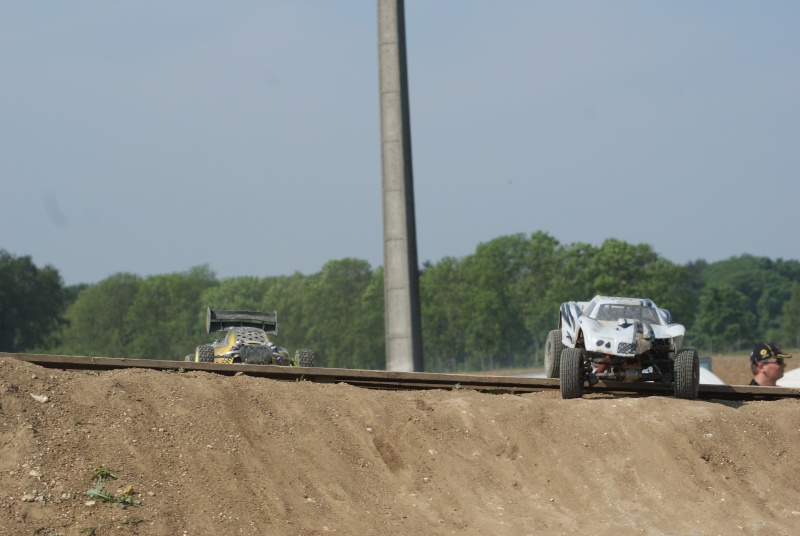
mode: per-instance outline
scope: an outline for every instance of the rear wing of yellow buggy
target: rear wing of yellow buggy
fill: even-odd
[[[277,312],[260,312],[237,310],[214,310],[208,307],[207,312],[206,327],[208,333],[215,331],[223,331],[232,327],[248,327],[262,329],[268,334],[277,335],[278,331],[277,316]]]

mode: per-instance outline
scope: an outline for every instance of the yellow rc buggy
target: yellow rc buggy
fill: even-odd
[[[309,367],[314,367],[314,352],[310,349],[298,349],[294,358],[290,358],[288,351],[271,340],[269,336],[277,336],[277,312],[259,312],[236,310],[215,310],[208,308],[206,318],[206,329],[208,333],[216,332],[224,335],[212,343],[197,346],[194,354],[187,355],[184,360],[191,362],[209,362],[229,364],[237,363]]]

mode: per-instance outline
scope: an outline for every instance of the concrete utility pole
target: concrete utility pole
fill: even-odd
[[[420,372],[424,370],[419,292],[419,275],[416,240],[408,90],[403,0],[378,0],[379,53],[383,195],[385,295],[386,368],[391,371]]]

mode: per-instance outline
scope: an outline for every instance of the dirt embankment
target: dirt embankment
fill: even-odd
[[[226,377],[200,372],[178,373],[138,370],[100,372],[58,371],[0,358],[0,535],[257,535],[560,534],[791,535],[800,525],[800,399],[755,402],[689,401],[663,397],[611,397],[603,394],[564,402],[557,393],[490,395],[463,390],[404,392],[376,391],[342,385],[280,382],[244,376]],[[100,478],[107,501],[85,495]]]

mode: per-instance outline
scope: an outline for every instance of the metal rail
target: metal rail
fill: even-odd
[[[457,374],[401,372],[312,367],[292,367],[272,365],[259,365],[200,363],[169,360],[131,359],[77,356],[8,353],[0,352],[0,358],[10,358],[48,368],[87,370],[109,370],[131,368],[142,368],[165,371],[201,371],[229,376],[240,374],[283,381],[309,381],[323,383],[344,383],[365,388],[409,390],[436,389],[468,389],[491,393],[524,393],[559,390],[559,379],[531,378],[512,376],[496,376],[484,374]],[[800,389],[773,387],[727,385],[701,385],[698,397],[702,399],[761,400],[788,398],[800,398]],[[603,381],[594,386],[585,388],[586,393],[600,393],[635,396],[656,395],[673,395],[673,390],[670,386],[648,382],[634,382],[630,383]]]

